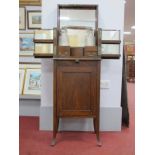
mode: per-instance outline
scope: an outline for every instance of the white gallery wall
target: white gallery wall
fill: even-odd
[[[80,0],[42,0],[42,29],[49,29],[57,26],[57,4],[98,4],[99,8],[99,28],[108,29],[114,29],[121,30],[121,46],[120,50],[121,54],[121,58],[117,60],[111,60],[113,59],[106,60],[102,60],[101,65],[101,81],[108,80],[109,85],[109,89],[101,89],[100,94],[100,131],[121,131],[121,118],[122,114],[121,101],[121,93],[122,71],[122,62],[123,40],[124,18],[124,0],[84,0],[86,1]],[[50,59],[42,59],[42,86],[40,114],[40,130],[53,130],[53,61]],[[72,130],[93,131],[93,126],[92,119],[64,119],[60,121],[60,126],[59,130]]]
[[[38,116],[41,114],[39,113],[40,107],[40,101],[39,97],[37,100],[35,97],[29,98],[23,97],[22,95],[20,96],[19,97],[19,115],[22,116]],[[19,63],[21,64],[26,63],[30,64],[28,63],[40,63],[40,59],[36,59],[32,57],[28,57],[20,56],[19,59]],[[27,6],[25,7],[27,11],[34,10],[41,10],[41,7],[39,6]],[[19,33],[31,33],[29,32],[33,33],[35,31],[33,30],[28,29],[27,22],[26,23],[26,30],[20,30]],[[26,21],[27,19],[27,14],[26,16]]]

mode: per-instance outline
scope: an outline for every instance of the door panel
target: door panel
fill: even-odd
[[[65,66],[63,61],[62,63],[63,63],[62,67],[60,63],[57,69],[57,98],[58,112],[59,116],[92,116],[95,112],[96,108],[96,104],[97,92],[96,93],[97,85],[96,73],[97,74],[96,64],[88,66],[90,65],[85,65],[79,64],[71,66]]]

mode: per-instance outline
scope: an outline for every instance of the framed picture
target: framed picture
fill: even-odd
[[[21,30],[25,30],[26,28],[26,9],[24,7],[20,7],[19,10],[19,29]]]
[[[101,54],[120,54],[120,45],[118,44],[102,44],[101,47],[102,47],[101,52]]]
[[[34,51],[34,42],[33,41],[34,37],[34,33],[20,33],[19,37],[20,47],[20,51],[19,55],[22,56],[32,56]]]
[[[53,30],[35,30],[35,34],[34,39],[37,40],[53,40]]]
[[[23,94],[28,95],[40,95],[41,93],[41,69],[27,69],[26,71],[26,75],[24,89]]]
[[[28,25],[28,29],[41,29],[41,11],[27,11]]]
[[[22,94],[23,90],[24,83],[25,73],[25,69],[19,69],[19,94]]]
[[[120,40],[120,30],[102,30],[102,40]]]
[[[53,44],[47,43],[35,43],[35,53],[37,54],[38,53],[42,53],[40,54],[44,53],[48,53],[53,54]]]

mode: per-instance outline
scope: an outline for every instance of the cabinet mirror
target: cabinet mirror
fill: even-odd
[[[48,44],[42,43],[35,43],[35,54],[53,54],[53,44],[50,44],[46,43]]]
[[[118,30],[102,30],[102,40],[120,40],[120,31]]]
[[[101,49],[101,54],[120,54],[120,45],[118,44],[102,44]]]
[[[35,30],[35,32],[34,39],[37,40],[53,40],[53,30]]]
[[[97,27],[98,18],[97,20],[98,8],[98,6],[96,5],[58,5],[58,27],[61,28],[67,26],[81,26],[90,27],[94,29],[98,28]]]

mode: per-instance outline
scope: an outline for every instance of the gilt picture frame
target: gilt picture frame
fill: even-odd
[[[26,11],[25,7],[20,7],[19,10],[19,30],[26,30]]]
[[[25,76],[25,69],[19,69],[19,94],[22,95],[23,91],[24,84]]]
[[[41,0],[19,0],[19,4],[23,6],[41,6]]]
[[[25,82],[23,94],[26,95],[40,95],[41,93],[41,69],[27,69],[26,72]]]
[[[27,11],[27,15],[28,29],[41,29],[41,11],[39,10],[30,10],[32,11]]]

